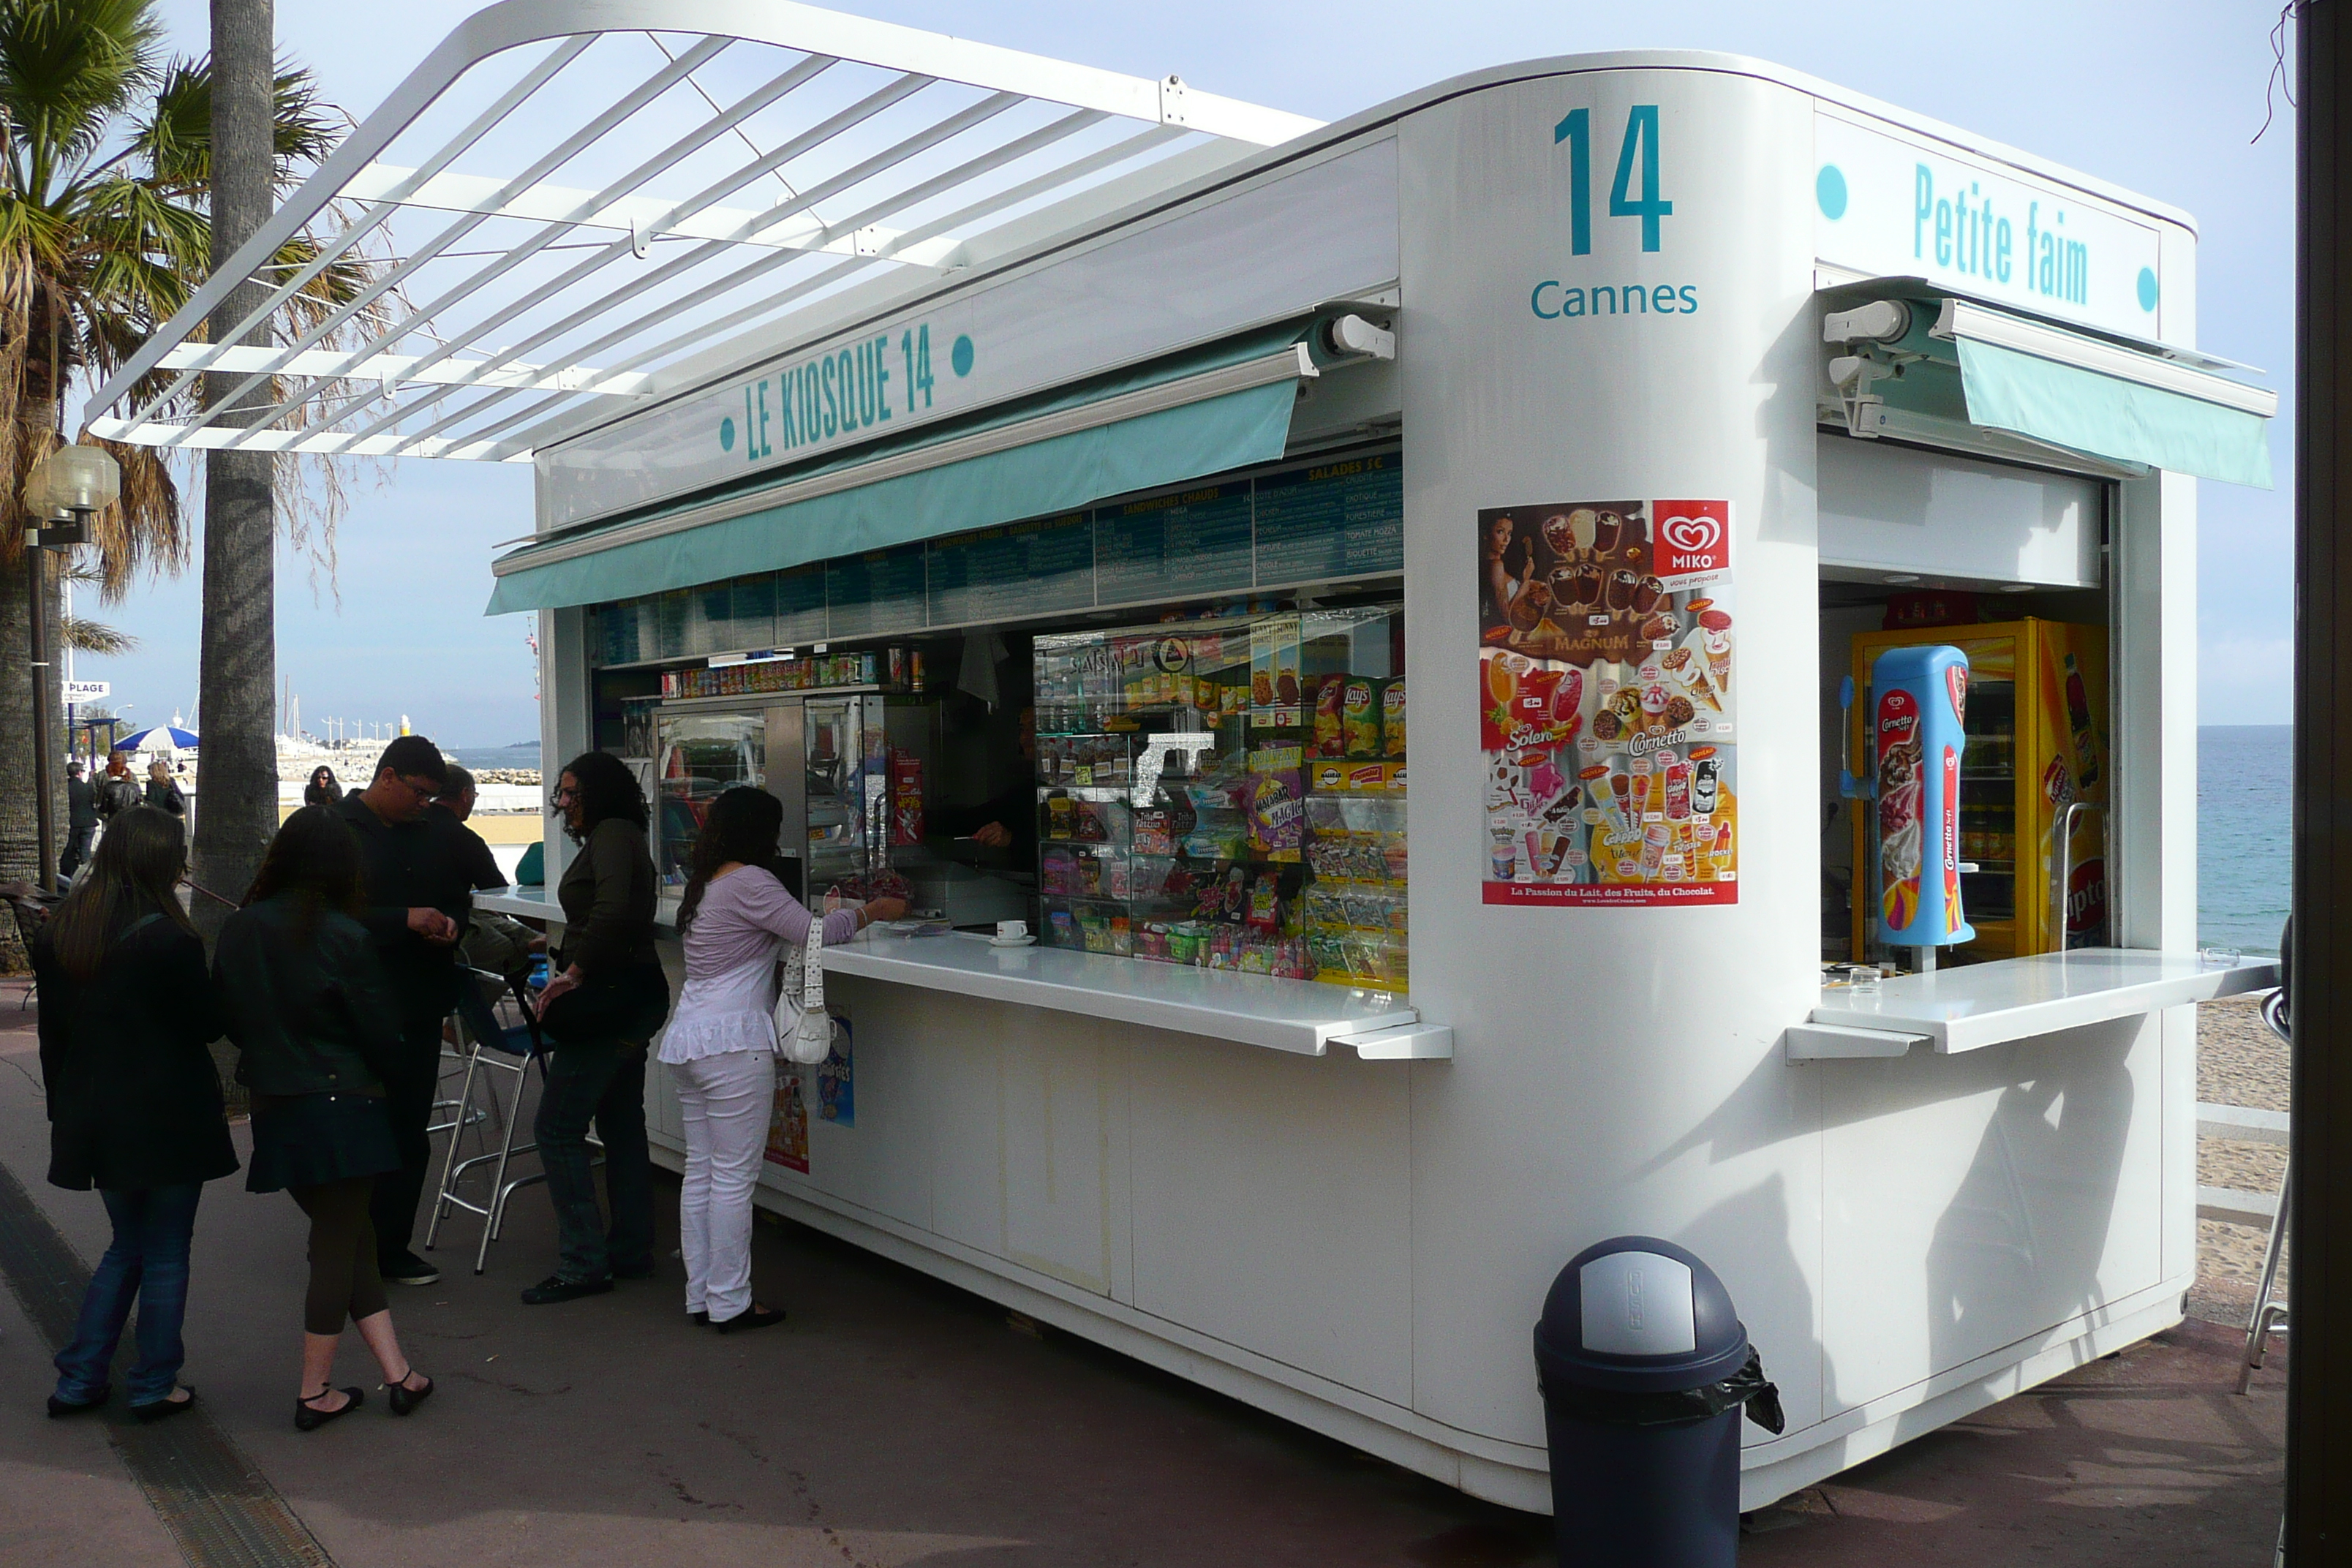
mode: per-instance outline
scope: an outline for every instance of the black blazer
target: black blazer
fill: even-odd
[[[225,1119],[220,1083],[207,1044],[223,1031],[200,940],[157,913],[131,922],[89,982],[77,981],[60,965],[46,931],[33,945],[39,999],[38,1040],[51,1128],[52,1157],[47,1180],[61,1188],[130,1191],[212,1180],[239,1169]]]
[[[296,895],[282,893],[238,910],[225,921],[215,943],[214,976],[225,1014],[226,1031],[241,1051],[236,1076],[258,1094],[285,1096],[326,1092],[380,1094],[384,1065],[401,1061],[400,1015],[368,933],[356,919],[327,910],[308,920]]]

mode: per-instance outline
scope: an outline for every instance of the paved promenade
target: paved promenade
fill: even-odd
[[[548,1271],[552,1235],[543,1195],[526,1191],[484,1277],[470,1276],[471,1222],[444,1238],[440,1285],[397,1292],[394,1317],[417,1364],[441,1382],[435,1400],[410,1420],[391,1420],[354,1338],[336,1380],[369,1387],[370,1407],[314,1435],[291,1426],[303,1229],[291,1200],[214,1183],[198,1223],[186,1378],[201,1389],[208,1415],[156,1426],[44,1418],[49,1353],[40,1307],[79,1292],[61,1239],[86,1265],[106,1242],[97,1198],[48,1188],[37,1060],[18,982],[0,982],[0,1254],[11,1289],[0,1292],[0,1563],[110,1565],[337,1563],[341,1568],[689,1563],[765,1567],[1266,1564],[1487,1568],[1546,1562],[1549,1522],[1487,1507],[1079,1342],[1024,1332],[986,1303],[795,1227],[761,1224],[755,1268],[761,1294],[793,1314],[782,1328],[724,1339],[685,1321],[675,1260],[659,1280],[562,1307],[524,1309],[515,1292]],[[2284,1354],[2242,1400],[2229,1393],[2236,1348],[2225,1329],[2195,1323],[1913,1445],[1753,1520],[1743,1564],[2267,1564],[2279,1508]],[[675,1247],[674,1184],[663,1184],[663,1253]]]

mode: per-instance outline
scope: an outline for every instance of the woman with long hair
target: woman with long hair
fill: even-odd
[[[110,1397],[109,1365],[136,1300],[138,1356],[129,1378],[129,1406],[142,1420],[155,1420],[187,1409],[195,1393],[179,1384],[192,1233],[203,1184],[237,1170],[209,1042],[221,1029],[201,943],[176,896],[186,857],[182,824],[163,812],[134,805],[114,816],[79,881],[35,941],[32,955],[41,1000],[37,1035],[51,1129],[50,1183],[70,1190],[100,1190],[112,1227],[112,1241],[91,1277],[73,1340],[54,1360],[60,1377],[47,1405],[53,1417],[100,1408]]]
[[[344,792],[331,766],[320,764],[314,769],[304,789],[304,805],[329,805],[335,804],[342,798]]]
[[[144,790],[144,804],[176,817],[184,816],[186,808],[184,794],[168,764],[160,757],[150,760],[148,779]]]
[[[648,806],[633,772],[615,755],[590,751],[563,766],[553,799],[578,849],[557,885],[566,929],[554,972],[538,1005],[543,1029],[554,1045],[534,1126],[538,1149],[558,1223],[560,1256],[556,1272],[520,1294],[525,1304],[554,1303],[611,1291],[615,1279],[647,1279],[654,1273],[650,1162],[645,1128],[644,1098],[646,1049],[668,1010],[669,989],[654,945],[657,878],[647,842]],[[592,1121],[604,1146],[610,1228],[599,1210],[587,1137]]]
[[[684,936],[687,980],[661,1044],[660,1059],[671,1067],[683,1113],[687,1149],[680,1206],[688,1313],[724,1332],[770,1326],[786,1316],[754,1300],[750,1279],[752,1193],[764,1154],[776,1073],[775,973],[780,944],[805,945],[815,917],[788,892],[775,872],[783,805],[765,790],[739,785],[715,799],[691,850],[691,870],[677,921]],[[886,898],[824,916],[825,942],[846,941],[869,921],[903,915],[904,900]]]
[[[296,1426],[310,1432],[362,1405],[362,1388],[330,1386],[334,1358],[346,1319],[356,1327],[383,1372],[392,1412],[405,1416],[433,1393],[434,1382],[412,1368],[397,1342],[378,1265],[370,1202],[377,1176],[401,1163],[383,1095],[383,1063],[396,1061],[401,1044],[395,1008],[370,936],[356,917],[362,904],[361,847],[334,808],[307,805],[291,814],[273,839],[244,905],[222,926],[214,973],[240,1058],[236,1077],[252,1089],[253,1151],[247,1188],[255,1192],[289,1191],[310,1220],[310,1265]]]

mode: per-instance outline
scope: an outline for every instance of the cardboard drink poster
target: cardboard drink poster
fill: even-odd
[[[1567,501],[1483,510],[1477,513],[1478,673],[1485,826],[1482,893],[1485,903],[1573,906],[1723,904],[1737,902],[1736,643],[1729,501],[1657,499]]]
[[[807,1110],[800,1070],[780,1061],[765,1159],[788,1170],[805,1174],[810,1172]]]
[[[819,1111],[822,1121],[845,1128],[854,1128],[856,1118],[855,1072],[852,1023],[847,1017],[836,1012],[833,1016],[836,1026],[831,1050],[816,1069]]]

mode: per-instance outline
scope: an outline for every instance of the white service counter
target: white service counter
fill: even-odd
[[[1937,1054],[1957,1054],[2171,1007],[2274,987],[2280,983],[2277,963],[2261,960],[2217,965],[2196,954],[2102,948],[2053,952],[1897,976],[1867,990],[1842,984],[1826,985],[1808,1022],[1787,1032],[1788,1055],[1799,1060],[1903,1056],[1915,1047],[1928,1046]]]
[[[1407,998],[1380,992],[1040,947],[1001,947],[971,932],[907,938],[871,929],[853,942],[826,949],[826,973],[916,987],[1309,1056],[1321,1056],[1336,1044],[1366,1059],[1444,1059],[1452,1056],[1452,1030],[1424,1022]],[[562,910],[542,888],[478,895],[477,906],[513,916],[562,923]],[[671,925],[677,903],[666,897],[656,919],[666,930]]]

